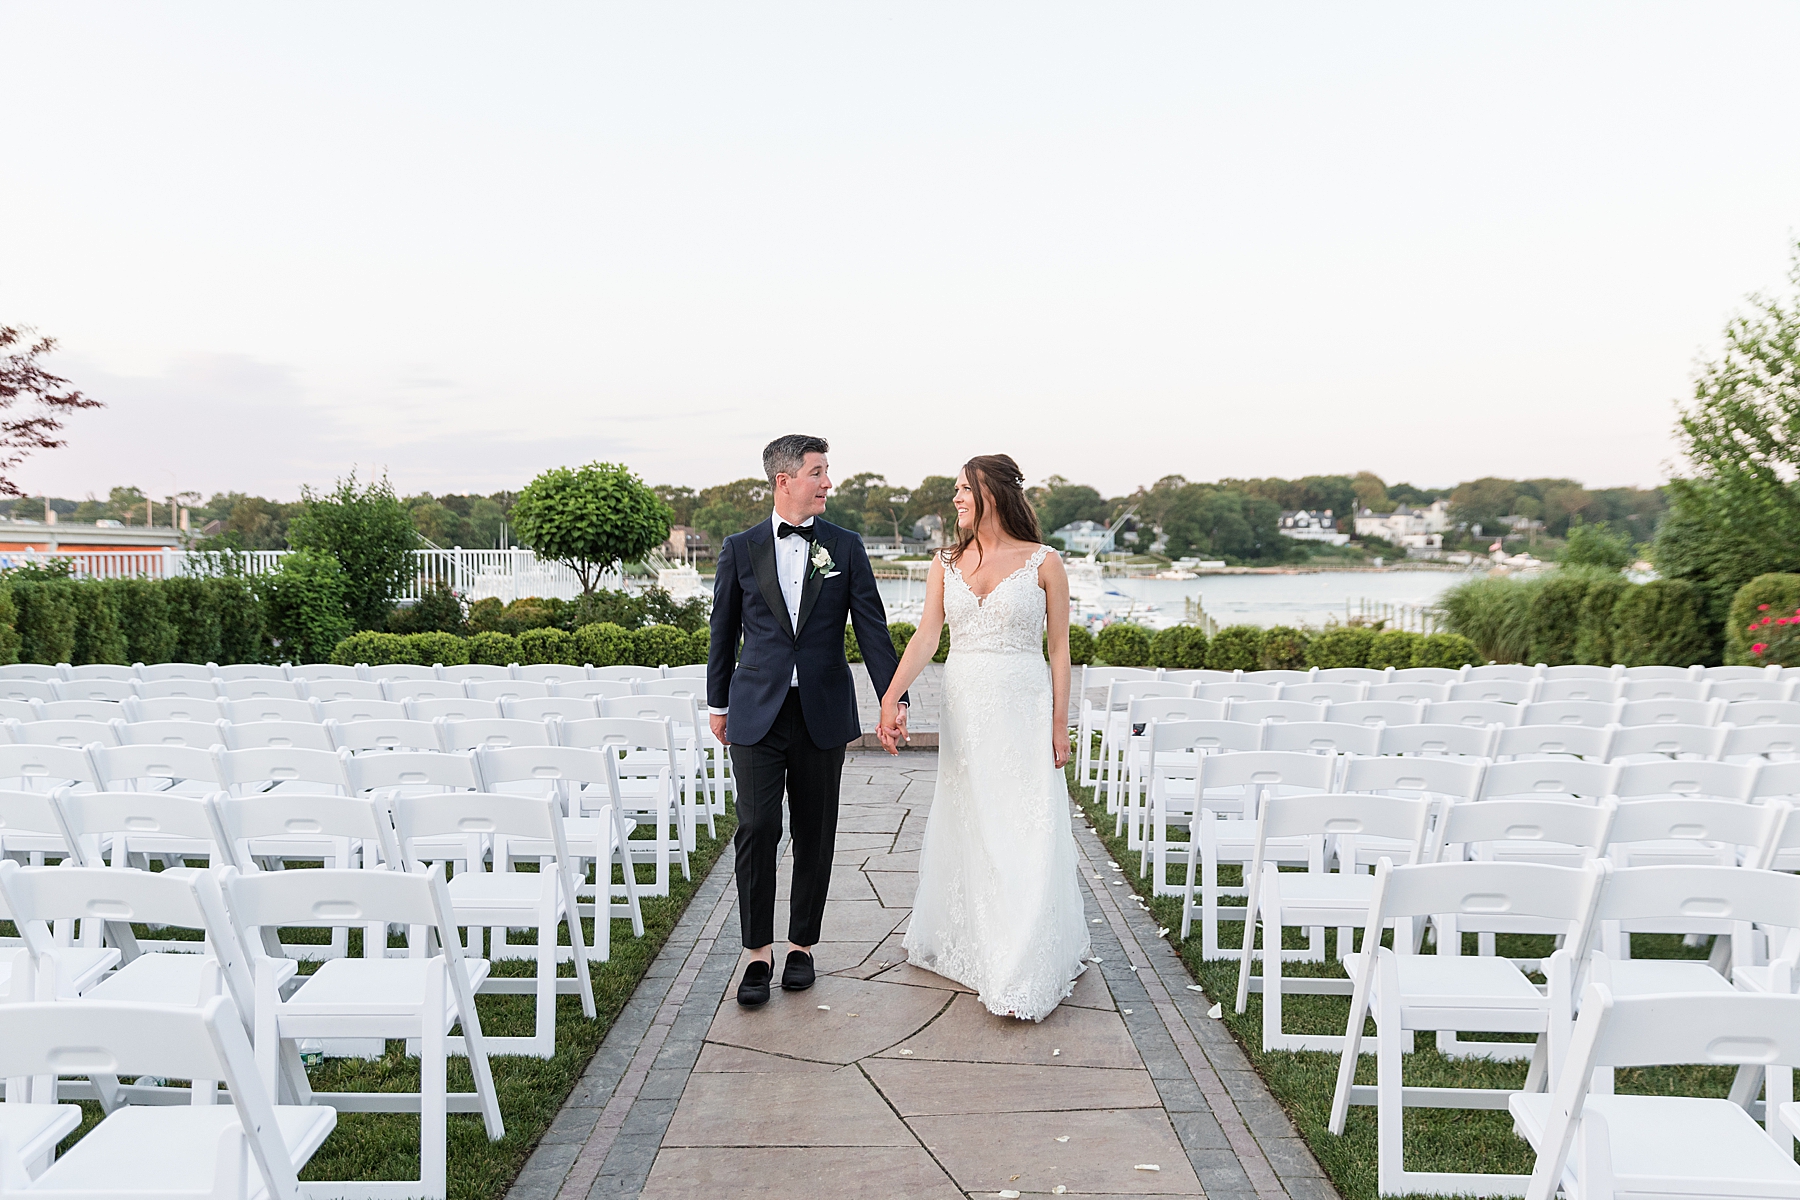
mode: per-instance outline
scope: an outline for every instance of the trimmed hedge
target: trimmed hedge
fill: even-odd
[[[574,636],[563,629],[548,626],[526,630],[517,636],[521,664],[548,664],[581,665],[579,652]]]
[[[1208,646],[1206,667],[1215,670],[1256,670],[1259,666],[1264,631],[1259,627],[1251,625],[1237,625],[1224,628],[1214,635]]]
[[[572,633],[552,627],[537,627],[515,637],[490,630],[467,637],[436,631],[406,634],[366,631],[342,639],[333,650],[330,661],[343,665],[376,665],[401,664],[454,666],[469,663],[503,666],[513,663],[530,664],[679,666],[705,662],[709,636],[706,630],[692,632],[661,624],[630,632],[612,623],[595,622]]]
[[[1365,666],[1373,669],[1403,669],[1413,667],[1424,635],[1404,630],[1382,630],[1373,634],[1369,644]]]
[[[1167,669],[1195,669],[1204,667],[1207,641],[1204,631],[1197,626],[1175,625],[1157,631],[1151,639],[1151,665]]]
[[[1308,665],[1321,669],[1348,668],[1363,668],[1370,665],[1369,658],[1377,633],[1372,627],[1352,627],[1331,629],[1313,638],[1306,648],[1306,660]]]
[[[1580,664],[1610,666],[1617,660],[1614,652],[1615,612],[1620,598],[1633,586],[1621,576],[1615,575],[1608,578],[1596,578],[1589,584],[1578,619],[1574,661]]]
[[[1442,605],[1448,617],[1449,631],[1470,638],[1481,661],[1563,664],[1686,665],[1719,661],[1700,595],[1685,581],[1661,580],[1635,585],[1616,573],[1585,567],[1566,567],[1548,574],[1523,578],[1485,578],[1464,583],[1446,593]],[[1781,598],[1782,586],[1772,583],[1763,587]]]
[[[1483,661],[1475,644],[1469,638],[1453,633],[1435,633],[1421,637],[1415,646],[1412,666],[1456,669],[1466,665],[1480,665]]]
[[[1658,580],[1633,588],[1620,597],[1614,610],[1613,649],[1615,660],[1627,666],[1650,665],[1689,665],[1704,661],[1712,648],[1706,629],[1703,597],[1691,584],[1681,580]]]
[[[1152,641],[1149,631],[1140,626],[1124,622],[1116,622],[1103,627],[1096,640],[1096,658],[1107,665],[1118,667],[1145,667],[1151,665]]]
[[[583,662],[599,666],[630,665],[633,650],[632,633],[616,623],[602,621],[584,625],[575,632],[576,649]],[[524,662],[524,658],[514,660]]]
[[[1273,626],[1264,631],[1258,662],[1259,670],[1303,670],[1307,665],[1308,635],[1301,630],[1285,626]]]
[[[1771,615],[1788,616],[1800,607],[1800,574],[1771,573],[1758,576],[1739,588],[1730,605],[1726,631],[1724,661],[1731,665],[1762,665],[1762,660],[1749,655],[1749,646],[1766,638],[1748,635],[1748,626]]]
[[[473,664],[506,666],[519,660],[516,638],[509,634],[491,631],[478,633],[468,638],[468,662]]]
[[[1095,660],[1095,637],[1084,625],[1071,624],[1069,631],[1070,655],[1072,665],[1089,665]]]

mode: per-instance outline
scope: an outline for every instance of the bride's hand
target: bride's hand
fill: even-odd
[[[901,731],[900,716],[897,702],[884,698],[880,710],[878,736],[883,746],[890,754],[897,755]]]
[[[1065,767],[1070,757],[1071,752],[1069,730],[1065,728],[1053,729],[1052,742],[1053,762],[1055,767],[1060,770]]]

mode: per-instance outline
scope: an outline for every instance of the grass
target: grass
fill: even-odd
[[[1261,1051],[1261,995],[1252,991],[1244,1014],[1233,1012],[1239,967],[1235,960],[1202,960],[1198,920],[1186,941],[1169,938],[1189,972],[1211,1000],[1223,1003],[1224,1021],[1345,1200],[1376,1200],[1376,1112],[1373,1106],[1351,1106],[1343,1136],[1332,1135],[1326,1127],[1340,1059],[1336,1053]],[[1535,1159],[1529,1145],[1513,1133],[1511,1119],[1503,1110],[1407,1109],[1404,1118],[1407,1169],[1529,1174]],[[1405,1057],[1403,1075],[1406,1086],[1515,1088],[1523,1083],[1527,1064],[1446,1058],[1437,1052],[1431,1033],[1418,1033],[1415,1052]],[[1180,931],[1181,897],[1152,897],[1150,877],[1138,875],[1138,853],[1127,849],[1125,836],[1113,836],[1113,820],[1092,789],[1078,787],[1073,764],[1068,768],[1069,789],[1111,857],[1161,926]],[[1616,1091],[1646,1094],[1726,1096],[1733,1076],[1728,1068],[1664,1067],[1617,1072]],[[1286,994],[1282,999],[1287,1032],[1342,1035],[1348,1015],[1348,997]],[[1706,950],[1684,947],[1679,937],[1636,935],[1631,946],[1636,957],[1705,957]],[[1550,939],[1499,938],[1499,952],[1523,957],[1544,954]],[[1346,976],[1334,959],[1325,963],[1284,963],[1285,976]],[[1220,943],[1225,946],[1242,945],[1242,922],[1221,922]],[[1356,1083],[1375,1084],[1374,1055],[1365,1053],[1359,1060]],[[1221,866],[1221,883],[1229,886],[1242,880],[1237,870]],[[1287,930],[1284,945],[1304,946],[1301,930]],[[1336,933],[1327,931],[1328,952]]]
[[[682,878],[678,865],[671,867],[671,895],[642,901],[645,937],[633,938],[628,922],[614,921],[610,961],[590,966],[598,1017],[584,1019],[577,995],[558,996],[555,1056],[548,1059],[496,1054],[490,1060],[505,1127],[505,1138],[489,1143],[479,1114],[448,1115],[448,1193],[455,1200],[484,1200],[504,1194],[543,1135],[735,830],[735,817],[728,804],[728,814],[717,819],[718,838],[709,838],[703,825],[691,858],[692,880]],[[336,1128],[300,1174],[302,1180],[374,1180],[419,1177],[419,1122],[416,1114],[340,1113]],[[418,1059],[405,1057],[403,1041],[389,1040],[386,1054],[377,1060],[331,1059],[308,1072],[313,1088],[328,1091],[417,1091],[420,1077]],[[478,995],[477,1006],[485,1036],[531,1035],[535,1022],[533,995]],[[472,1077],[465,1058],[449,1059],[448,1082],[450,1091],[473,1091]],[[530,961],[508,960],[493,964],[494,976],[533,976],[536,968]],[[65,1151],[102,1117],[98,1104],[83,1103],[84,1123],[61,1147]],[[324,939],[326,930],[288,930],[283,940]],[[359,953],[360,931],[353,930],[351,952]],[[563,965],[560,973],[573,977],[573,963]],[[585,921],[589,939],[593,922]]]

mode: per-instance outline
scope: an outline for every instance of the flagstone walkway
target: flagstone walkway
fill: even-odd
[[[1071,998],[1040,1025],[992,1016],[961,986],[905,964],[901,941],[910,911],[925,816],[931,802],[936,754],[914,751],[897,757],[853,752],[846,767],[834,876],[815,988],[745,1011],[734,1002],[742,962],[729,855],[714,869],[509,1195],[515,1200],[640,1196],[647,1200],[709,1200],[756,1195],[930,1199],[996,1195],[1203,1196],[1221,1200],[1337,1200],[1335,1191],[1222,1024],[1205,1016],[1211,1000],[1188,988],[1188,973],[1108,863],[1098,839],[1078,820],[1075,825],[1096,957]]]

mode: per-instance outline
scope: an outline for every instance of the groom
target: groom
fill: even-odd
[[[787,794],[794,864],[783,989],[801,991],[814,983],[812,948],[818,942],[832,866],[841,774],[847,743],[860,736],[855,689],[845,654],[844,624],[851,619],[877,695],[884,694],[898,665],[874,576],[858,534],[821,520],[830,487],[825,439],[795,434],[776,438],[763,451],[763,466],[774,493],[772,517],[725,540],[717,558],[707,689],[712,731],[732,754],[738,820],[735,863],[743,944],[753,954],[737,992],[741,1006],[766,1003],[773,973],[773,928],[777,850],[782,831],[782,797]],[[908,711],[902,698],[902,731]]]

